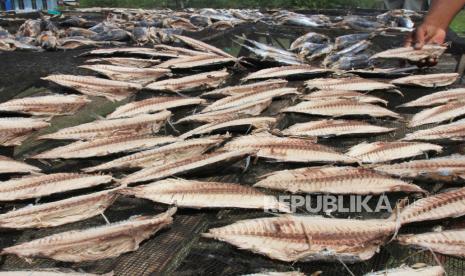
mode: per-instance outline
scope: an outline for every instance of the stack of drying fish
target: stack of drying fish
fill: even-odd
[[[465,137],[465,124],[462,120],[411,132],[400,140],[365,142],[365,138],[351,147],[330,147],[324,142],[332,137],[379,135],[395,131],[395,127],[381,126],[381,117],[398,126],[406,117],[390,109],[387,99],[368,94],[373,91],[399,96],[401,86],[412,85],[428,88],[452,85],[459,77],[455,74],[414,75],[390,81],[379,81],[351,76],[331,76],[332,70],[303,64],[303,56],[311,59],[329,54],[325,59],[336,68],[346,68],[341,61],[345,53],[355,56],[366,49],[372,34],[353,35],[338,37],[332,46],[330,37],[309,33],[294,42],[290,49],[300,54],[278,49],[244,38],[244,46],[263,58],[277,61],[285,66],[268,68],[242,75],[242,84],[228,85],[233,70],[228,70],[243,61],[218,48],[187,36],[174,34],[169,37],[184,46],[158,45],[155,49],[134,47],[97,49],[86,53],[94,57],[81,67],[100,76],[51,75],[43,79],[74,90],[84,95],[58,94],[14,99],[0,104],[0,112],[18,115],[0,119],[1,146],[18,146],[28,138],[42,141],[63,140],[72,142],[29,156],[37,160],[76,159],[103,157],[112,158],[76,172],[49,173],[46,166],[39,168],[8,157],[0,157],[0,174],[33,174],[1,182],[0,202],[15,202],[88,189],[91,193],[13,210],[0,214],[0,228],[21,229],[54,227],[102,215],[121,195],[147,199],[156,204],[175,205],[179,208],[215,208],[270,209],[280,213],[289,213],[295,210],[272,195],[272,191],[280,193],[377,195],[395,192],[422,196],[415,204],[399,207],[398,212],[385,219],[350,219],[290,214],[243,220],[221,227],[209,229],[203,236],[224,241],[240,248],[285,262],[312,261],[361,262],[371,258],[393,237],[401,244],[427,248],[442,254],[464,256],[465,230],[396,235],[402,225],[465,215],[465,188],[432,195],[416,181],[423,179],[446,182],[462,181],[465,177],[465,156],[453,155],[429,158],[427,154],[441,155],[450,141],[462,141]],[[40,257],[69,262],[78,262],[116,257],[126,252],[137,250],[140,243],[172,223],[176,207],[155,216],[143,216],[94,228],[63,232],[4,248],[0,254],[12,254],[26,258]],[[465,89],[458,88],[437,92],[404,104],[401,108],[428,107],[409,120],[408,127],[447,122],[465,114]],[[220,176],[219,167],[232,169],[243,160],[248,169],[253,169],[257,162],[270,161],[301,167],[262,174],[253,185],[196,179],[197,173]],[[53,131],[47,129],[51,117],[75,114],[96,97],[103,97],[119,106],[105,118]],[[434,46],[418,51],[406,47],[376,54],[373,58],[396,58],[416,61],[438,57],[446,50],[441,46]],[[216,23],[228,20],[229,15],[203,9],[195,22],[216,18]],[[410,268],[402,267],[395,270],[408,273],[443,272],[441,267]],[[295,24],[308,19],[281,13],[273,16],[285,24]],[[141,89],[155,96],[133,102],[134,96]],[[282,127],[291,116],[301,116],[306,121]],[[168,18],[162,23],[188,25],[181,16],[178,21]],[[233,15],[249,21],[256,12]],[[306,79],[303,88],[290,81],[296,78]],[[131,172],[115,179],[111,174],[127,170]],[[186,116],[179,108],[191,108],[194,112]],[[327,18],[321,17],[318,24],[329,24]]]

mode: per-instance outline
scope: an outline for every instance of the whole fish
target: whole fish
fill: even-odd
[[[26,163],[14,160],[5,156],[0,155],[0,174],[21,173],[37,173],[41,171],[41,169],[37,167],[27,164]]]
[[[282,131],[282,134],[289,136],[319,137],[326,137],[347,135],[368,134],[373,134],[391,132],[395,130],[395,128],[389,128],[373,125],[362,121],[348,120],[343,120],[323,119],[325,120],[312,121],[305,123],[300,123],[293,125]]]
[[[27,139],[32,133],[36,131],[50,126],[50,124],[42,119],[33,118],[9,117],[7,118],[0,118],[0,146],[14,146],[21,145],[23,141]]]
[[[233,56],[227,53],[220,49],[208,44],[203,42],[186,36],[178,35],[174,34],[173,37],[193,48],[193,49],[205,52],[209,52],[222,56],[230,58],[234,58]]]
[[[441,125],[428,129],[418,130],[412,133],[409,133],[403,138],[401,140],[409,141],[416,140],[424,141],[433,140],[442,140],[461,141],[465,141],[465,118],[456,122],[448,123],[450,124]]]
[[[42,204],[30,206],[0,214],[0,228],[18,229],[54,227],[70,223],[87,219],[101,214],[117,199],[118,195],[116,192],[119,188],[80,196],[76,196],[68,199]]]
[[[167,111],[163,111],[155,114],[144,114],[129,118],[113,119],[103,119],[88,123],[82,124],[77,126],[65,128],[53,133],[40,136],[39,139],[56,139],[89,140],[99,138],[133,135],[147,135],[156,133],[165,123],[171,117],[171,112]]]
[[[381,58],[386,59],[401,59],[408,60],[414,62],[418,62],[425,59],[434,58],[438,58],[446,51],[447,47],[441,45],[427,44],[420,50],[418,50],[413,47],[404,47],[387,50],[376,54],[371,57],[371,59]]]
[[[95,64],[91,65],[82,65],[78,67],[83,68],[97,72],[107,77],[112,80],[121,81],[140,84],[145,85],[155,81],[160,78],[170,75],[171,70],[167,69],[159,68],[137,68],[125,66],[106,65],[100,64]]]
[[[458,88],[456,89],[446,90],[426,95],[410,102],[400,105],[400,107],[416,107],[433,106],[437,105],[446,104],[450,102],[461,101],[465,100],[465,88]]]
[[[210,229],[203,237],[212,238],[229,243],[241,249],[264,255],[272,259],[288,262],[305,261],[333,261],[338,260],[347,263],[354,263],[370,259],[389,236],[395,232],[396,222],[388,220],[365,220],[326,218],[315,216],[304,216],[282,215],[273,217],[243,220],[223,227]]]
[[[225,144],[224,149],[229,151],[238,150],[244,150],[257,151],[256,155],[259,157],[272,159],[283,162],[306,162],[323,163],[327,162],[336,163],[355,163],[356,160],[340,153],[331,148],[318,144],[313,140],[293,138],[288,138],[278,137],[267,134],[255,134],[253,135],[243,136],[233,139],[232,141]]]
[[[456,82],[459,76],[459,73],[442,73],[438,74],[415,75],[404,77],[390,81],[396,85],[400,85],[417,86],[429,88],[442,87],[450,85]]]
[[[364,142],[354,146],[345,154],[359,160],[363,163],[379,163],[408,158],[424,154],[431,151],[438,153],[443,151],[443,147],[435,144],[416,142],[385,142],[377,141],[379,142],[368,143]]]
[[[0,201],[11,201],[36,198],[58,193],[98,186],[104,184],[111,182],[114,179],[109,175],[90,175],[74,173],[55,173],[57,174],[42,175],[25,177],[17,179],[14,179],[2,182],[0,186]]]
[[[178,179],[167,179],[145,185],[123,189],[119,193],[149,200],[160,203],[172,205],[183,208],[234,208],[257,209],[276,209],[282,212],[287,213],[291,212],[286,204],[278,202],[275,197],[267,195],[253,188],[239,184],[212,182],[206,182]]]
[[[195,136],[226,131],[227,132],[238,128],[243,129],[245,128],[246,131],[252,130],[259,130],[257,131],[266,130],[270,130],[276,123],[276,118],[270,117],[253,117],[249,118],[245,118],[233,120],[217,121],[203,125],[199,127],[185,133],[178,137],[182,139],[186,139],[190,137]]]
[[[266,188],[294,193],[321,193],[325,194],[329,193],[338,194],[358,194],[362,195],[371,194],[381,194],[389,192],[403,192],[426,193],[420,187],[376,172],[365,168],[347,167],[313,167],[290,170],[276,171],[261,177],[259,182],[254,185],[254,187]]]
[[[171,208],[167,212],[154,216],[139,216],[128,220],[102,226],[80,230],[75,230],[56,234],[3,249],[1,255],[12,254],[25,258],[38,257],[43,257],[66,262],[74,262],[93,261],[103,259],[116,257],[124,253],[134,251],[138,249],[140,243],[172,223],[172,216],[176,212],[176,208]]]
[[[210,136],[207,137],[176,142],[157,148],[136,153],[122,157],[94,167],[83,169],[86,172],[91,172],[121,168],[141,168],[150,167],[159,164],[163,164],[193,156],[197,156],[202,154],[223,142],[228,136]]]
[[[330,67],[335,69],[348,71],[363,68],[367,68],[371,66],[372,66],[372,62],[368,59],[369,56],[365,54],[357,54],[359,55],[349,56],[343,56],[339,58],[338,59],[338,60],[330,64]]]
[[[5,102],[0,104],[0,111],[5,112],[12,112],[39,116],[43,115],[47,116],[62,115],[72,115],[75,113],[90,101],[87,97],[74,95],[62,95],[57,94],[53,95],[41,96],[15,99]]]
[[[105,118],[110,119],[128,117],[133,117],[141,114],[145,114],[163,111],[180,107],[203,104],[207,103],[205,100],[198,98],[171,97],[170,97],[153,97],[140,101],[132,102],[119,107]]]
[[[410,127],[415,127],[427,124],[440,123],[440,122],[449,121],[457,117],[459,117],[465,114],[465,102],[453,102],[424,110],[414,115],[411,119],[408,125]]]
[[[354,56],[364,51],[369,47],[371,46],[371,42],[364,40],[362,40],[353,45],[343,49],[337,52],[333,53],[326,57],[324,61],[323,60],[323,65],[326,67],[330,66],[333,67],[337,67],[333,64],[336,64],[341,58]],[[368,61],[368,56],[366,60]]]
[[[219,86],[222,83],[229,77],[229,73],[225,70],[219,71],[214,71],[197,74],[184,77],[164,80],[155,82],[148,84],[145,88],[150,90],[176,92],[186,92],[196,90],[201,90],[215,88]]]
[[[291,43],[291,44],[289,49],[293,51],[294,50],[301,48],[303,44],[310,42],[310,43],[323,44],[330,42],[330,38],[328,36],[321,34],[313,32],[309,32],[299,37]]]
[[[250,92],[258,92],[275,89],[282,88],[286,86],[288,82],[287,80],[279,79],[274,79],[242,85],[234,86],[229,86],[222,88],[216,89],[212,91],[208,92],[202,94],[202,97],[206,97],[219,98],[229,96],[237,95]]]
[[[355,91],[347,90],[318,90],[313,92],[302,97],[302,99],[312,101],[312,100],[341,99],[353,99],[362,103],[381,103],[387,107],[388,101],[377,97]]]
[[[323,57],[331,53],[334,49],[334,45],[329,43],[327,44],[326,44],[304,43],[298,54],[300,57],[304,57],[306,60],[310,62],[322,57]]]
[[[326,78],[312,79],[305,82],[306,87],[311,90],[313,89],[324,90],[342,90],[361,91],[365,91],[367,92],[377,90],[391,90],[396,89],[395,85],[388,83],[380,82],[368,79],[357,77],[347,77],[343,78]]]
[[[284,78],[303,77],[308,78],[317,75],[319,75],[331,72],[331,70],[323,68],[320,68],[309,65],[291,65],[289,66],[283,66],[264,69],[258,71],[250,74],[242,79],[244,81],[265,79],[276,78]]]
[[[276,62],[285,65],[299,65],[303,63],[303,62],[300,57],[293,53],[289,52],[289,54],[282,54],[273,49],[269,49],[257,48],[253,47],[243,44],[238,44],[240,45],[244,48],[251,52],[258,57],[259,57],[263,60],[266,60]]]
[[[358,33],[354,34],[351,34],[339,36],[335,38],[335,49],[337,50],[341,50],[345,48],[349,47],[361,41],[366,40],[371,38],[375,35],[374,34],[366,33]]]
[[[56,84],[76,90],[83,94],[93,96],[99,96],[104,97],[111,101],[118,101],[123,100],[142,88],[141,84],[111,80],[89,76],[61,75],[51,75],[42,79],[56,83]]]
[[[388,269],[380,271],[368,273],[363,276],[445,276],[445,271],[442,266],[427,266],[418,268],[414,268],[407,266],[403,265],[403,266],[396,268]]]
[[[108,137],[95,139],[87,141],[79,141],[43,152],[29,158],[38,159],[67,159],[84,158],[105,156],[117,153],[128,152],[132,152],[150,149],[160,145],[172,143],[178,140],[177,138],[171,136],[159,137],[143,135],[144,136],[137,136],[131,135],[127,136]]]
[[[160,61],[159,59],[150,59],[132,58],[115,57],[111,58],[102,58],[92,59],[86,60],[86,63],[92,63],[103,64],[101,63],[109,64],[117,66],[126,66],[139,68],[143,68],[152,67],[157,65],[161,62]]]
[[[203,55],[182,57],[166,61],[156,66],[156,68],[164,68],[176,70],[177,69],[193,69],[191,70],[207,67],[217,66],[221,65],[225,66],[229,64],[234,63],[236,59],[232,58],[215,55],[209,55],[205,54]]]
[[[397,237],[397,240],[400,244],[412,246],[418,248],[430,250],[442,254],[455,256],[460,257],[465,257],[465,245],[464,247],[465,239],[465,230],[461,229],[457,230],[451,230],[439,232],[435,232],[419,234],[413,234],[401,235]]]
[[[345,116],[364,115],[372,117],[390,117],[398,119],[402,119],[402,116],[383,107],[376,105],[364,103],[351,99],[328,99],[326,100],[305,101],[293,106],[281,110],[281,112],[288,112],[314,115],[338,117]]]
[[[160,180],[164,178],[190,173],[196,171],[202,171],[210,167],[216,167],[220,164],[225,163],[234,163],[246,157],[255,153],[255,151],[249,150],[238,150],[236,151],[219,151],[207,154],[203,154],[179,159],[160,165],[155,165],[141,170],[127,176],[120,180],[120,184],[124,185],[147,181]]]

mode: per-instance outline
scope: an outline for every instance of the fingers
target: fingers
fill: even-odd
[[[425,33],[423,28],[419,27],[415,32],[415,41],[414,48],[418,50],[422,48],[424,48],[423,47],[425,43]]]
[[[412,45],[414,36],[414,35],[413,31],[412,33],[408,34],[405,39],[404,43],[404,47],[410,47]]]

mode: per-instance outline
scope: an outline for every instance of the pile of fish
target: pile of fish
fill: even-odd
[[[52,74],[43,78],[55,92],[66,86],[68,92],[12,99],[0,104],[0,113],[9,115],[0,118],[0,147],[16,147],[27,141],[43,145],[57,139],[54,149],[39,147],[26,161],[39,160],[45,164],[35,166],[11,157],[0,156],[0,172],[7,180],[0,183],[0,201],[19,204],[51,195],[64,198],[0,213],[0,229],[32,229],[56,227],[102,215],[120,197],[142,198],[163,206],[176,205],[157,215],[139,216],[97,227],[62,232],[3,248],[0,254],[31,258],[46,258],[67,262],[83,262],[115,257],[138,249],[140,243],[172,224],[177,209],[232,208],[263,210],[274,210],[279,215],[243,220],[210,229],[201,236],[226,242],[242,249],[284,262],[326,261],[352,263],[369,260],[392,239],[401,245],[425,248],[445,255],[464,256],[465,230],[458,229],[419,234],[397,234],[404,225],[465,216],[465,187],[432,193],[422,180],[448,183],[465,182],[465,155],[448,154],[449,143],[465,140],[465,121],[455,119],[465,115],[465,89],[442,90],[458,81],[458,74],[416,74],[392,80],[363,78],[339,71],[360,67],[344,65],[358,59],[366,61],[393,58],[415,62],[442,56],[445,46],[428,46],[421,50],[399,48],[367,56],[374,33],[347,35],[334,38],[312,32],[296,39],[288,51],[242,37],[236,37],[238,42],[261,58],[275,61],[280,65],[251,72],[245,69],[247,62],[205,42],[172,32],[165,42],[161,27],[197,31],[203,28],[217,28],[254,20],[273,21],[288,25],[319,26],[335,26],[331,19],[323,16],[305,16],[283,11],[272,14],[270,19],[257,11],[221,10],[203,9],[191,13],[181,12],[169,17],[164,11],[111,13],[105,21],[94,25],[82,18],[76,17],[62,19],[59,26],[68,26],[66,33],[88,33],[86,39],[99,41],[116,40],[105,36],[127,36],[143,44],[138,34],[148,28],[161,43],[153,48],[123,47],[96,49],[86,53],[90,58],[80,67],[95,75]],[[352,219],[293,214],[296,210],[276,197],[285,193],[301,194],[376,195],[395,193],[412,194],[419,200],[409,204],[400,204],[390,217],[381,219]],[[55,125],[53,117],[76,115],[97,97],[112,102],[115,108],[100,118],[65,127]],[[198,179],[198,176],[221,176],[223,171],[239,174],[265,162],[277,163],[286,168],[255,176],[253,185]],[[443,87],[439,91],[403,104],[395,110],[385,96],[401,98],[404,85],[420,86],[424,89]],[[23,36],[38,37],[47,32],[60,32],[51,20],[43,18],[26,22],[19,30]],[[373,275],[443,275],[442,267],[404,267],[368,274]],[[58,161],[90,159],[92,165],[75,172],[52,172],[45,160]],[[388,13],[379,17],[375,25],[397,23],[410,25],[402,20],[415,14]],[[347,17],[336,24],[357,29],[367,25],[353,17]],[[409,132],[396,141],[388,135],[404,123]],[[408,108],[423,108],[411,117],[399,112]],[[326,143],[335,137],[357,143]],[[304,64],[319,58],[323,60],[324,66]],[[290,124],[292,116],[300,118],[298,123]],[[139,99],[140,90],[151,96]],[[84,194],[68,197],[70,191]],[[174,39],[180,46],[169,45]],[[428,128],[412,129],[426,124]]]

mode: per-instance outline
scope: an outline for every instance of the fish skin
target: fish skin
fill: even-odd
[[[82,65],[78,67],[81,68],[93,71],[103,75],[107,77],[112,80],[139,84],[141,85],[145,85],[155,81],[160,78],[167,76],[170,76],[171,70],[167,69],[159,68],[137,68],[125,66],[121,66],[100,64],[94,64],[90,65]]]
[[[53,139],[90,140],[98,138],[132,135],[152,135],[158,131],[172,115],[170,111],[163,111],[153,114],[144,114],[129,118],[111,119],[103,119],[87,123],[72,127],[65,128],[53,133],[40,136],[38,139]]]
[[[355,100],[339,99],[332,99],[330,100],[306,101],[290,107],[281,110],[281,112],[291,112],[315,115],[337,117],[359,115],[366,115],[372,117],[390,117],[398,119],[404,118],[399,114],[377,105],[362,103]]]
[[[222,130],[223,129],[227,129],[232,127],[245,126],[249,126],[249,129],[253,129],[261,131],[262,130],[269,130],[277,123],[277,119],[273,117],[252,117],[248,118],[244,118],[240,119],[232,120],[219,121],[206,124],[185,133],[179,136],[179,138],[184,139],[194,136],[205,134],[209,134],[213,132]]]
[[[161,165],[157,165],[143,169],[125,177],[119,181],[122,185],[126,185],[140,182],[160,180],[171,176],[175,176],[179,174],[183,174],[206,167],[213,164],[217,164],[223,162],[235,162],[239,160],[255,153],[255,151],[249,150],[240,150],[238,151],[219,151],[211,153],[188,157],[170,162]]]
[[[408,76],[392,80],[391,83],[395,85],[417,86],[429,88],[442,87],[450,85],[456,82],[459,76],[459,73],[443,73],[439,74],[416,75]]]
[[[21,145],[23,141],[27,139],[32,133],[39,130],[50,126],[51,124],[41,119],[35,118],[11,117],[7,118],[0,118],[0,146],[16,146]]]
[[[111,80],[89,76],[61,75],[50,75],[40,79],[50,81],[62,86],[74,89],[83,94],[91,96],[97,96],[104,97],[111,101],[120,101],[128,97],[137,91],[143,89],[140,84]]]
[[[465,249],[464,245],[465,235],[465,230],[461,229],[456,230],[450,230],[439,232],[434,232],[418,234],[413,234],[401,235],[397,237],[397,241],[402,245],[407,245],[412,246],[418,248],[424,248],[442,254],[455,256],[460,257],[465,257]]]
[[[358,167],[346,167],[348,166],[336,167],[326,166],[324,167],[311,167],[292,170],[276,171],[261,177],[254,187],[266,188],[294,193],[310,193],[325,194],[329,193],[336,194],[356,194],[360,195],[375,194],[381,194],[389,192],[404,192],[425,193],[425,191],[418,186],[378,173],[372,170]]]
[[[109,175],[90,175],[74,173],[57,173],[46,175],[30,176],[17,179],[14,179],[2,182],[0,186],[0,201],[11,201],[35,198],[62,192],[92,187],[108,183],[114,179]]]
[[[408,124],[408,127],[415,127],[424,125],[429,124],[438,123],[451,120],[457,117],[461,116],[465,114],[465,102],[453,102],[446,104],[442,105],[428,109],[423,110],[412,117]]]
[[[400,210],[399,221],[403,224],[424,221],[431,221],[448,218],[456,218],[465,215],[465,210],[464,206],[465,200],[465,187],[433,195],[418,200]]]
[[[239,119],[241,118],[259,115],[272,104],[272,99],[266,99],[261,101],[253,102],[235,107],[233,107],[205,113],[199,113],[188,116],[181,119],[176,122],[176,124],[183,123],[189,123],[193,122],[206,123],[220,122],[222,121]]]
[[[277,160],[283,162],[320,162],[355,163],[358,161],[342,154],[328,147],[315,143],[315,140],[302,139],[296,138],[287,138],[273,136],[269,134],[255,134],[253,135],[242,136],[234,139],[230,142],[226,143],[223,148],[230,151],[235,150],[244,150],[257,151],[256,156],[263,158],[268,158]]]
[[[230,75],[226,70],[221,70],[219,71],[214,71],[202,73],[197,74],[184,77],[164,80],[151,83],[146,86],[145,89],[153,90],[157,91],[180,92],[186,92],[194,90],[199,90],[215,88],[225,81]]]
[[[207,102],[205,100],[198,98],[171,97],[170,97],[153,97],[141,101],[137,101],[129,103],[119,107],[105,118],[110,119],[129,117],[133,117],[142,114],[146,114],[151,113],[158,112],[184,106],[197,105],[205,104]]]
[[[186,44],[192,48],[196,50],[205,52],[209,52],[222,56],[229,58],[236,58],[231,55],[218,48],[203,42],[186,36],[173,34],[172,36],[177,39]]]
[[[205,182],[172,178],[163,180],[145,185],[127,188],[118,192],[124,195],[133,196],[150,200],[159,203],[174,205],[183,208],[193,208],[197,209],[206,208],[234,208],[257,209],[275,209],[285,213],[290,213],[289,207],[285,204],[279,203],[275,197],[267,195],[251,187],[233,183]]]
[[[280,88],[267,91],[261,91],[257,92],[253,91],[248,93],[244,93],[237,95],[230,96],[216,101],[209,105],[200,112],[203,113],[217,111],[223,109],[235,107],[239,106],[253,102],[257,102],[287,95],[298,95],[301,93],[295,88]]]
[[[391,132],[397,128],[387,128],[374,125],[361,121],[349,120],[345,120],[323,119],[324,120],[312,121],[305,123],[300,123],[293,125],[282,131],[282,134],[289,136],[316,137],[326,137],[347,135],[356,134],[371,134]]]
[[[451,155],[451,156],[432,158],[424,160],[416,160],[400,163],[389,165],[382,165],[374,167],[375,170],[380,172],[405,178],[427,177],[433,179],[441,179],[445,181],[457,179],[458,178],[465,173],[465,156],[457,155]]]
[[[193,69],[211,66],[216,65],[226,65],[229,63],[235,62],[235,58],[224,57],[216,55],[209,55],[203,54],[205,55],[191,56],[178,58],[169,60],[162,63],[156,66],[156,68],[164,68],[176,70],[187,69]]]
[[[301,64],[303,65],[292,65],[276,67],[264,69],[258,71],[250,74],[243,78],[242,81],[257,80],[267,79],[274,78],[286,78],[305,75],[304,76],[310,75],[310,76],[322,74],[332,72],[332,70],[324,68],[320,68],[309,65]]]
[[[151,149],[164,144],[175,143],[178,139],[171,136],[146,136],[148,135],[138,136],[129,135],[127,136],[123,136],[100,138],[87,141],[79,141],[43,152],[29,158],[32,159],[66,159],[85,158],[105,156],[117,153],[126,152],[132,152]]]
[[[244,85],[233,86],[229,86],[222,88],[216,89],[202,94],[201,97],[214,98],[219,98],[247,93],[254,92],[258,92],[267,90],[271,90],[285,87],[289,81],[282,79],[270,79],[272,80],[267,80],[253,83]]]
[[[195,156],[200,155],[223,142],[229,136],[208,136],[201,138],[181,141],[154,149],[144,151],[125,156],[90,168],[83,169],[84,172],[93,172],[101,170],[106,170],[114,168],[141,168],[150,167],[159,164],[163,164],[177,160],[186,158],[190,156]]]
[[[66,95],[54,94],[56,95],[51,95],[14,99],[0,104],[0,111],[10,112],[14,112],[39,116],[73,115],[74,114],[85,105],[92,101],[85,96],[71,95]]]
[[[395,160],[408,158],[424,154],[430,151],[438,153],[442,152],[443,147],[441,146],[429,143],[396,141],[392,142],[387,142],[377,141],[379,142],[368,143],[364,142],[350,148],[346,155],[350,156],[361,161],[361,163],[381,163]]]
[[[124,221],[98,227],[81,230],[75,230],[56,234],[3,249],[1,255],[13,254],[23,258],[42,257],[67,262],[74,262],[93,261],[103,259],[116,257],[124,253],[134,251],[138,249],[140,243],[156,233],[160,229],[164,228],[172,223],[172,215],[176,212],[176,208],[172,208],[165,212],[156,216],[141,216]]]
[[[0,174],[19,173],[38,173],[42,170],[40,168],[30,165],[26,163],[14,160],[5,156],[0,155]]]
[[[121,54],[132,55],[137,55],[146,56],[152,58],[176,58],[181,56],[181,55],[163,52],[156,49],[137,47],[122,48],[124,47],[120,48],[106,48],[93,50],[86,53],[83,55],[104,55],[102,56],[109,55]]]
[[[353,99],[358,101],[362,103],[381,103],[387,107],[388,101],[377,97],[365,94],[356,91],[334,90],[319,90],[303,96],[302,99],[311,101],[312,100],[340,99]]]
[[[327,261],[339,260],[349,264],[370,259],[375,253],[381,244],[395,231],[396,225],[395,221],[381,220],[365,220],[343,219],[303,216],[282,215],[274,217],[243,220],[223,227],[210,229],[207,233],[202,234],[203,237],[212,238],[229,243],[241,249],[264,255],[272,259],[288,262],[305,261],[316,261],[320,260]]]
[[[401,105],[398,107],[424,107],[433,106],[450,103],[450,102],[461,101],[465,100],[465,88],[457,88],[455,89],[446,90],[426,95],[410,102]]]
[[[139,68],[146,68],[158,65],[161,61],[158,59],[151,59],[129,58],[120,58],[114,57],[116,58],[99,58],[86,60],[86,63],[90,63],[109,64],[117,66],[129,66]]]
[[[403,265],[403,266],[397,268],[393,268],[375,272],[368,273],[363,276],[445,276],[445,271],[442,266],[427,266],[419,268],[414,268],[407,266]]]
[[[430,58],[437,58],[441,56],[445,51],[447,47],[439,45],[428,44],[424,46],[421,51],[413,48],[414,47],[404,47],[393,49],[387,50],[374,55],[369,59],[375,59],[379,58],[388,59],[403,59],[415,62]]]
[[[48,203],[29,206],[23,208],[0,214],[0,228],[15,229],[42,228],[54,227],[82,220],[96,216],[102,213],[117,199],[118,195],[116,192],[119,188],[108,190],[100,192],[74,197],[67,199]]]
[[[440,140],[461,141],[465,140],[465,119],[463,119],[458,121],[447,124],[434,127],[428,129],[418,130],[412,133],[408,133],[405,137],[400,140],[404,141],[408,141],[421,140],[419,141]]]
[[[347,77],[343,78],[322,78],[312,79],[305,82],[306,88],[312,90],[312,89],[325,90],[343,90],[358,91],[362,91],[387,90],[396,89],[397,87],[393,84],[389,83],[385,83],[359,77]]]

